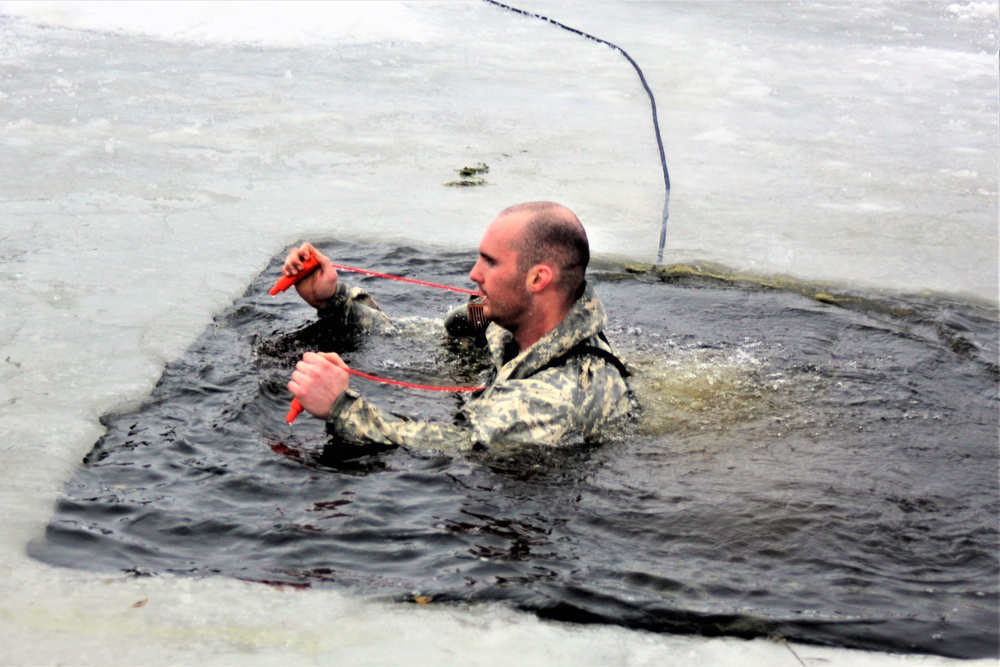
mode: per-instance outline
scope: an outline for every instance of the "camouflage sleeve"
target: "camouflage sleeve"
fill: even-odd
[[[323,319],[328,319],[342,326],[356,326],[364,330],[370,330],[390,325],[390,320],[382,311],[374,299],[362,288],[349,286],[344,281],[338,281],[335,293],[324,307],[318,310],[318,315]]]
[[[563,445],[579,444],[600,436],[601,429],[627,410],[627,386],[617,371],[603,360],[590,357],[580,357],[560,367],[543,371],[529,378],[496,383],[482,398],[488,409],[471,411],[469,420],[475,433],[474,440],[485,443]]]
[[[458,451],[469,450],[474,446],[470,429],[462,425],[428,421],[411,420],[385,411],[369,402],[352,390],[342,393],[333,406],[326,426],[329,434],[352,444],[363,445],[411,445],[426,449]]]
[[[547,370],[527,379],[506,380],[495,383],[480,397],[469,402],[460,412],[455,424],[408,419],[387,413],[352,391],[345,392],[333,406],[327,424],[328,433],[345,441],[357,444],[406,445],[424,449],[461,451],[487,445],[528,443],[556,446],[583,442],[597,435],[602,427],[625,410],[627,388],[620,376],[601,359],[578,358],[561,367]]]

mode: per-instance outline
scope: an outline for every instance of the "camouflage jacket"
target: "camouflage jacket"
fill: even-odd
[[[603,306],[589,285],[563,321],[522,354],[511,333],[492,323],[485,334],[495,370],[486,389],[464,404],[452,423],[411,420],[388,413],[349,389],[334,402],[326,425],[328,433],[347,442],[360,444],[407,445],[425,449],[464,450],[498,444],[530,443],[555,446],[587,442],[599,437],[603,427],[625,414],[631,402],[622,369],[602,332],[607,320]],[[338,297],[321,313],[366,326],[388,323],[387,319],[363,290],[338,286]]]

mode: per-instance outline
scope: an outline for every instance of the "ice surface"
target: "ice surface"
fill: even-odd
[[[62,483],[100,434],[99,416],[142,401],[162,370],[279,250],[304,238],[343,236],[472,250],[485,223],[508,203],[551,198],[573,207],[587,223],[596,255],[654,260],[664,192],[646,98],[631,67],[615,52],[545,24],[480,3],[201,3],[3,2],[0,11],[0,410],[4,516],[0,521],[0,651],[10,664],[278,663],[801,664],[788,648],[774,643],[661,637],[611,628],[566,627],[499,609],[431,609],[364,604],[333,593],[281,591],[225,580],[133,579],[54,570],[26,558],[23,546],[41,533]],[[997,301],[997,3],[596,3],[530,3],[522,5],[622,46],[641,64],[657,100],[673,190],[665,261],[714,260],[741,270],[851,283],[873,289],[952,292]],[[948,661],[795,647],[798,658],[839,664],[941,664]],[[445,188],[457,168],[482,161],[491,164],[485,188]]]

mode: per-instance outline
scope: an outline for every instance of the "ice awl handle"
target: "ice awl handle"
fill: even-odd
[[[282,276],[269,291],[269,294],[273,296],[288,289],[290,287],[311,274],[319,265],[318,261],[314,255],[310,255],[310,257],[304,261],[302,269],[294,276]]]
[[[303,407],[297,398],[293,398],[291,402],[289,411],[287,414],[285,419],[287,423],[291,424],[302,411],[303,413]]]

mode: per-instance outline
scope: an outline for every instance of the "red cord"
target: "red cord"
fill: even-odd
[[[417,384],[370,375],[347,367],[347,372],[353,375],[366,379],[386,384],[414,389],[433,391],[452,392],[470,392],[485,389],[485,386],[469,387],[427,385]]]
[[[415,384],[367,374],[362,372],[347,368],[347,373],[366,379],[386,384],[420,390],[454,392],[467,392],[483,390],[485,386],[473,387],[451,387]],[[377,277],[390,279],[477,296],[484,296],[481,292],[387,274],[342,265],[332,264],[333,268]],[[303,264],[303,269],[294,277],[281,277],[269,294],[274,295],[286,289],[311,273],[319,264],[311,255]],[[286,416],[286,422],[291,424],[304,409],[297,398],[292,399],[289,411]]]
[[[359,273],[367,275],[401,281],[424,286],[447,290],[477,296],[484,296],[481,292],[445,285],[409,278],[362,269],[335,264],[330,264],[336,269]]]
[[[451,392],[467,392],[483,390],[486,386],[468,387],[438,386],[434,385],[425,385],[405,382],[376,376],[364,373],[350,368],[344,369],[350,374],[369,380],[391,385],[420,390]],[[286,416],[286,422],[291,424],[299,414],[303,411],[303,407],[297,398],[293,398],[288,414]]]

